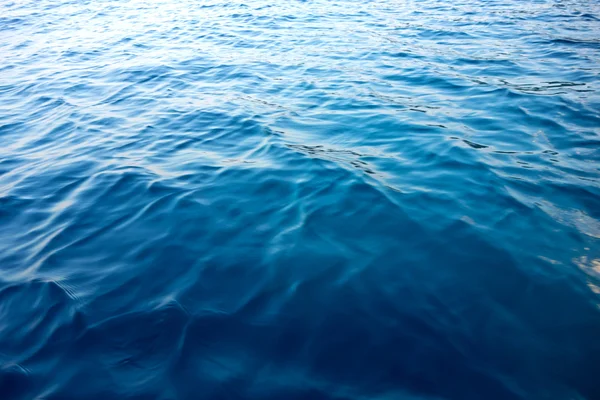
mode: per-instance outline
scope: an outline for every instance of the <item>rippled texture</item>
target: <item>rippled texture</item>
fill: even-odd
[[[600,399],[600,77],[600,4],[593,0],[538,1],[348,0],[281,1],[105,0],[87,1],[9,0],[0,5],[0,395],[4,399],[419,399]]]

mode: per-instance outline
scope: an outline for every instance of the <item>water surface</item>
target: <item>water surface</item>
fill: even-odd
[[[4,399],[429,399],[600,399],[600,4],[591,0],[538,1],[396,0],[219,1],[175,0],[4,0],[0,6],[0,397]]]

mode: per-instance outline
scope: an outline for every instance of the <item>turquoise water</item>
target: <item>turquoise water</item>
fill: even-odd
[[[539,1],[352,1],[112,1],[7,0],[0,3],[0,399],[428,399],[600,399],[600,3],[591,0]]]

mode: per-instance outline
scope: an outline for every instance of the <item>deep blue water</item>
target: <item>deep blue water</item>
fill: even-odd
[[[242,399],[389,400],[600,399],[600,3],[594,0],[454,0],[225,1],[221,0],[4,0],[0,5],[0,399]]]

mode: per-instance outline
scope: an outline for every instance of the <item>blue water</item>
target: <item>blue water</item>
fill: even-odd
[[[0,399],[242,399],[389,400],[600,399],[600,3],[594,0],[429,0],[245,1],[205,0],[4,0],[0,5]]]

